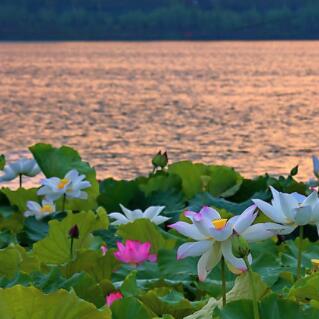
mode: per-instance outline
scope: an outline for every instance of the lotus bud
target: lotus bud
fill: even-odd
[[[70,238],[74,239],[78,239],[79,237],[79,229],[77,225],[76,224],[69,230],[69,234]]]
[[[162,169],[167,166],[168,162],[168,157],[167,152],[162,153],[160,150],[153,158],[152,161],[152,165],[153,163],[154,168],[156,168],[160,167]]]
[[[0,156],[0,170],[3,170],[5,166],[6,162],[5,156],[3,154],[1,155]]]
[[[232,249],[235,256],[239,258],[243,258],[248,256],[250,252],[250,249],[247,241],[241,236],[237,234],[235,234],[232,238]]]

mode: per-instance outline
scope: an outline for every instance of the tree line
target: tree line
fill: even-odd
[[[0,0],[0,40],[116,40],[209,39],[315,39],[319,38],[319,0],[313,0],[88,0]]]

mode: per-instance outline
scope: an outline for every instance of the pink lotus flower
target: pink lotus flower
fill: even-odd
[[[123,295],[119,292],[114,292],[110,293],[110,294],[106,296],[106,304],[110,307],[113,303],[115,301],[119,299],[122,299],[123,297]]]
[[[118,260],[128,264],[138,265],[146,261],[156,262],[157,258],[157,256],[153,254],[150,254],[151,243],[150,242],[142,243],[138,241],[132,240],[127,240],[124,246],[121,242],[117,242],[118,251],[115,252],[114,255]]]
[[[103,256],[105,256],[107,251],[108,251],[108,249],[106,245],[101,245],[100,249],[102,253]]]

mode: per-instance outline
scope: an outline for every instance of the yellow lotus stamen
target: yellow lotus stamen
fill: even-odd
[[[311,261],[312,265],[316,268],[319,268],[319,259],[311,259]]]
[[[61,180],[57,186],[58,189],[63,189],[66,185],[67,183],[68,185],[69,180],[67,179],[61,179]]]
[[[43,205],[41,209],[41,212],[44,213],[51,213],[53,210],[51,205],[47,204],[45,205]]]
[[[217,230],[220,230],[224,228],[226,224],[228,219],[218,219],[216,220],[212,220],[212,224],[214,225]]]

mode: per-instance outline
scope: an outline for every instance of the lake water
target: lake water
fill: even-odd
[[[319,42],[209,42],[91,43],[62,43],[0,43],[0,152],[13,159],[25,153],[29,145],[40,141],[60,145],[65,144],[75,147],[85,159],[96,166],[100,178],[112,176],[119,178],[129,178],[149,172],[151,168],[151,157],[160,149],[167,149],[170,160],[175,161],[186,159],[233,166],[246,176],[253,176],[265,172],[276,173],[288,173],[293,166],[300,163],[300,178],[306,179],[312,175],[311,154],[319,154]]]

